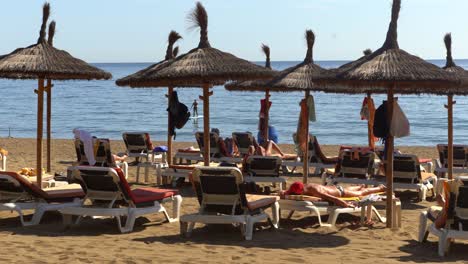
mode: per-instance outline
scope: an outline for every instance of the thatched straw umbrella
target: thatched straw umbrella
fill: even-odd
[[[266,79],[264,80],[254,80],[238,82],[232,82],[225,85],[225,88],[230,91],[260,91],[265,92],[265,115],[263,119],[263,125],[262,123],[263,128],[262,135],[265,142],[269,137],[269,128],[268,130],[269,122],[269,113],[270,105],[269,107],[270,101],[269,102],[270,94],[270,89],[265,85],[271,80]],[[271,69],[270,52],[270,48],[267,44],[262,44],[261,47],[262,52],[265,54],[265,68]]]
[[[45,92],[47,93],[46,114],[46,131],[47,139],[46,143],[47,151],[47,165],[46,170],[47,172],[51,172],[51,128],[52,94],[52,87],[53,87],[51,79],[47,79],[47,84],[45,88]],[[57,22],[53,21],[49,24],[48,37],[48,41],[47,41],[50,46],[53,46],[53,40],[55,33],[56,23]]]
[[[152,81],[152,75],[166,66],[167,66],[170,61],[177,56],[178,52],[178,47],[174,47],[174,45],[178,40],[182,38],[180,34],[172,30],[168,36],[168,45],[166,51],[165,59],[144,69],[123,78],[117,80],[116,84],[120,86],[141,87],[150,87],[147,85],[143,85]],[[171,121],[170,115],[168,115],[168,131],[167,135],[168,155],[168,160],[169,166],[172,162],[172,139],[173,135],[170,133]],[[171,100],[171,98],[173,91],[173,87],[169,85],[168,90],[168,105]]]
[[[453,93],[449,93],[447,96],[448,101],[446,106],[448,113],[448,162],[447,166],[448,178],[451,179],[453,178],[453,104],[457,103],[453,99]],[[446,48],[447,53],[446,58],[446,65],[442,68],[446,71],[452,73],[465,82],[468,80],[468,72],[461,67],[457,66],[454,62],[452,56],[451,46],[452,42],[451,34],[447,33],[444,38],[444,41]],[[456,94],[468,94],[468,88],[465,92],[460,91]]]
[[[331,87],[335,87],[333,92],[344,93],[387,93],[388,109],[387,107],[388,120],[392,120],[392,116],[394,101],[394,93],[411,94],[429,93],[440,94],[446,94],[459,89],[460,80],[453,75],[444,71],[435,65],[429,63],[418,57],[414,56],[399,48],[397,40],[397,22],[401,5],[401,0],[393,0],[391,20],[385,41],[383,46],[368,56],[363,57],[349,65],[346,70],[338,73],[335,78],[322,83],[323,86],[327,84]],[[388,135],[386,139],[387,152],[386,169],[387,191],[387,227],[393,227],[392,222],[392,218],[393,168],[394,139],[392,135]]]
[[[38,89],[34,91],[38,94],[37,117],[37,151],[36,149],[37,161],[36,165],[37,173],[37,183],[41,187],[42,175],[42,151],[44,91],[46,90],[44,83],[44,79],[65,80],[74,80],[111,79],[111,74],[92,66],[81,60],[75,58],[65,51],[57,49],[48,44],[46,40],[46,29],[47,23],[50,13],[50,7],[48,3],[45,3],[43,9],[43,19],[37,44],[32,45],[25,48],[20,48],[0,59],[0,78],[21,79],[38,79]]]
[[[150,80],[140,84],[142,86],[154,87],[158,86],[203,87],[203,96],[199,97],[203,100],[204,132],[204,161],[205,165],[209,165],[210,160],[209,145],[210,147],[209,128],[209,98],[212,94],[210,87],[219,84],[223,84],[227,81],[234,80],[243,80],[268,78],[272,76],[273,71],[264,68],[238,58],[233,55],[211,47],[208,38],[208,18],[206,10],[198,1],[192,13],[188,17],[193,24],[193,28],[200,28],[200,41],[198,47],[185,54],[181,55],[172,61],[165,67],[154,74]]]
[[[333,75],[331,72],[315,64],[313,58],[313,46],[315,42],[315,36],[312,30],[306,30],[305,35],[307,46],[307,51],[304,61],[297,65],[284,70],[270,80],[266,81],[247,82],[235,84],[230,84],[225,87],[229,90],[246,90],[277,91],[281,92],[294,91],[305,91],[305,100],[310,96],[310,90],[322,90],[325,89],[316,85],[315,81],[325,78],[329,78]],[[303,182],[307,184],[309,167],[307,146],[309,131],[308,117],[305,126],[307,138],[303,139],[301,143],[305,143],[305,149],[301,149],[303,153],[303,171]],[[310,113],[304,113],[308,116]]]

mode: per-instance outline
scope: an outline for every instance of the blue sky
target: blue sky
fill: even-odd
[[[316,60],[351,60],[359,57],[365,48],[377,49],[383,42],[389,21],[391,0],[256,0],[203,0],[202,2],[208,11],[209,19],[209,36],[212,46],[249,60],[260,61],[264,59],[260,51],[260,44],[265,43],[271,46],[273,60],[302,60],[305,53],[304,29],[311,28],[316,34],[316,42],[314,56]],[[52,17],[57,23],[57,32],[55,40],[55,46],[89,62],[150,62],[159,61],[164,57],[168,32],[173,29],[179,32],[185,38],[178,43],[183,53],[198,45],[198,31],[188,30],[187,13],[196,5],[194,0],[51,0]],[[403,0],[399,23],[399,39],[400,47],[413,54],[428,59],[445,59],[445,50],[442,39],[445,32],[452,32],[453,42],[453,54],[455,59],[468,58],[468,36],[467,32],[468,18],[468,0]],[[45,2],[38,0],[10,0],[1,2],[0,32],[2,39],[0,46],[0,54],[8,53],[16,48],[33,44],[37,40],[42,14],[41,6]]]

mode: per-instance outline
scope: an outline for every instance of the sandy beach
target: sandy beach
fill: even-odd
[[[417,243],[418,214],[433,203],[428,201],[415,203],[416,193],[412,192],[399,193],[403,203],[402,228],[397,231],[387,230],[381,222],[371,227],[358,225],[358,216],[346,215],[339,217],[337,228],[318,227],[317,217],[304,213],[296,213],[291,220],[283,220],[279,230],[269,230],[267,225],[258,225],[252,241],[245,241],[241,238],[239,230],[229,225],[204,227],[200,225],[195,230],[192,237],[188,239],[180,236],[178,223],[164,223],[163,215],[152,215],[147,218],[139,218],[133,232],[128,234],[120,234],[114,221],[110,219],[96,220],[86,219],[79,225],[66,230],[61,223],[61,216],[57,213],[48,213],[39,226],[21,228],[18,216],[4,211],[0,215],[0,261],[4,263],[21,262],[43,263],[48,262],[92,263],[139,263],[148,262],[169,263],[263,263],[271,262],[280,263],[376,263],[393,263],[397,262],[414,263],[446,262],[455,263],[466,263],[468,243],[461,241],[456,242],[448,257],[440,258],[437,254],[437,241],[431,236],[428,243],[422,244]],[[0,146],[9,150],[8,169],[15,171],[24,166],[32,167],[35,163],[35,139],[10,139],[0,138]],[[55,139],[53,143],[53,172],[65,171],[67,166],[76,159],[72,140]],[[183,196],[182,213],[192,213],[198,209],[198,203],[194,197],[190,186],[186,185],[180,190]],[[416,154],[421,157],[436,158],[435,148],[427,147],[399,147],[402,151]],[[112,148],[114,152],[124,151],[123,141],[112,141]],[[324,146],[326,153],[330,155],[336,154],[339,146]],[[135,167],[130,167],[130,183],[135,181]],[[193,144],[177,142],[175,147],[185,147]],[[292,152],[292,145],[281,145],[288,152]],[[289,178],[289,182],[300,180],[298,176]],[[148,185],[154,185],[154,178],[150,178]],[[315,176],[311,181],[319,181]]]

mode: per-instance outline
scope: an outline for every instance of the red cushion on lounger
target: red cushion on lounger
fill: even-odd
[[[171,196],[178,194],[178,190],[173,190],[154,188],[139,188],[132,191],[130,187],[125,177],[125,176],[120,168],[114,168],[118,175],[121,183],[121,187],[125,193],[125,195],[129,197],[135,204],[137,204],[145,202],[158,201]]]
[[[432,159],[428,158],[419,158],[418,161],[419,159],[419,163],[427,163],[432,162]]]
[[[169,168],[175,169],[186,170],[192,170],[197,167],[195,166],[197,165],[169,165]]]
[[[189,149],[178,149],[177,152],[186,153],[198,153],[196,154],[200,153],[200,150],[198,149],[193,149],[187,148]]]
[[[148,187],[149,188],[139,188],[132,190],[132,194],[134,203],[137,204],[146,202],[159,201],[165,198],[168,198],[178,194],[178,190],[161,189]]]

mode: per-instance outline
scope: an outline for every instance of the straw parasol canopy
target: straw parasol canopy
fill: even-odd
[[[444,38],[444,41],[447,52],[446,61],[446,65],[442,68],[446,71],[451,73],[456,76],[461,80],[463,84],[461,88],[457,90],[457,94],[461,95],[462,94],[466,95],[468,93],[468,89],[466,89],[466,85],[468,78],[468,72],[463,69],[455,64],[452,57],[452,52],[451,47],[452,41],[451,34],[447,33]],[[447,166],[448,178],[451,179],[453,178],[453,105],[457,102],[453,100],[453,93],[447,93],[447,104],[444,106],[447,108],[448,114],[448,162]]]
[[[46,39],[46,32],[47,24],[50,14],[50,5],[46,2],[43,7],[43,18],[38,40],[36,44],[23,48],[18,49],[0,59],[0,78],[21,79],[38,79],[38,88],[35,92],[38,94],[37,117],[37,147],[36,151],[37,159],[36,167],[37,171],[37,183],[41,188],[42,172],[42,154],[43,114],[44,92],[47,88],[44,84],[44,79],[68,80],[75,79],[82,79],[86,80],[97,79],[109,79],[113,76],[109,73],[101,70],[79,59],[75,58],[65,51],[57,49],[51,46]],[[49,36],[51,44],[54,36]]]
[[[271,91],[282,92],[305,91],[305,98],[308,98],[311,90],[320,90],[327,89],[327,87],[317,86],[316,80],[328,79],[334,76],[333,72],[325,69],[314,63],[313,56],[313,47],[315,43],[315,35],[312,30],[305,30],[305,37],[307,45],[307,49],[305,59],[300,63],[292,67],[286,69],[278,73],[271,80],[257,81],[237,82],[226,85],[226,89],[232,91]],[[303,151],[304,155],[304,177],[303,181],[307,183],[308,173],[308,151]],[[307,118],[307,123],[303,125],[306,129],[306,135],[310,134],[308,128],[309,126]]]
[[[365,93],[370,92],[372,93],[384,91],[376,88],[386,88],[393,87],[395,83],[399,84],[394,89],[394,93],[403,93],[418,94],[422,93],[445,94],[449,91],[456,92],[459,88],[459,79],[454,75],[444,71],[435,65],[430,63],[399,48],[397,37],[397,24],[399,13],[401,6],[401,0],[394,0],[392,7],[392,15],[385,42],[381,47],[369,55],[362,57],[356,61],[347,64],[347,67],[342,67],[335,77],[325,82],[331,86],[342,87],[334,92],[361,93]],[[350,87],[354,89],[345,89]]]
[[[203,100],[204,132],[204,158],[205,165],[209,165],[209,97],[212,93],[209,90],[212,85],[223,84],[227,81],[236,80],[263,79],[273,76],[273,71],[254,64],[230,54],[211,47],[208,37],[208,15],[201,3],[197,2],[193,11],[189,14],[188,18],[193,24],[192,28],[200,28],[200,41],[198,47],[193,49],[170,62],[167,66],[151,75],[151,80],[140,84],[140,86],[159,87],[157,86],[203,87],[203,95],[199,98]]]
[[[151,85],[147,85],[154,79],[153,75],[163,68],[167,66],[170,61],[177,55],[179,50],[178,47],[173,48],[175,43],[182,38],[180,34],[173,30],[168,34],[168,43],[166,51],[165,59],[150,66],[133,74],[127,76],[117,80],[116,83],[119,86],[142,87],[152,87]]]
[[[392,120],[392,116],[394,100],[394,93],[404,93],[419,94],[423,93],[446,94],[460,90],[460,80],[455,75],[445,71],[436,66],[406,52],[399,48],[397,37],[397,23],[401,5],[401,0],[394,0],[392,6],[391,21],[387,33],[386,39],[382,47],[378,49],[369,55],[365,56],[335,72],[337,73],[335,77],[322,83],[322,85],[326,85],[333,88],[333,92],[344,93],[376,93],[387,92],[387,107],[388,121]],[[393,193],[393,157],[394,147],[393,136],[389,135],[385,141],[387,149],[386,171],[387,189],[387,197],[392,197]],[[393,227],[392,220],[392,199],[387,199],[387,227]]]
[[[444,42],[446,49],[447,53],[446,58],[446,63],[443,69],[448,72],[452,73],[457,76],[457,77],[463,81],[467,81],[465,80],[468,79],[468,71],[461,67],[456,65],[452,57],[452,40],[451,33],[447,33],[444,37]],[[458,93],[456,94],[468,94],[468,89],[460,89]]]
[[[117,80],[116,83],[119,86],[129,86],[133,88],[138,87],[144,87],[148,88],[150,86],[144,85],[145,83],[151,82],[153,74],[167,66],[177,55],[179,51],[178,46],[174,47],[175,43],[182,38],[180,34],[173,30],[168,34],[168,43],[166,51],[165,59],[133,74]],[[168,159],[169,166],[172,162],[172,136],[170,132],[171,124],[171,119],[169,114],[168,116],[168,132],[167,136],[168,154]],[[170,99],[172,95],[173,91],[173,87],[169,86],[168,89],[168,104],[170,103]]]
[[[193,24],[192,28],[200,28],[200,41],[198,47],[193,49],[177,58],[166,68],[159,71],[153,75],[152,80],[145,83],[149,86],[161,86],[198,87],[203,83],[216,84],[222,84],[230,80],[238,80],[261,79],[272,77],[273,71],[264,68],[237,57],[229,53],[211,47],[208,37],[208,16],[206,10],[199,1],[192,13],[187,17]]]

